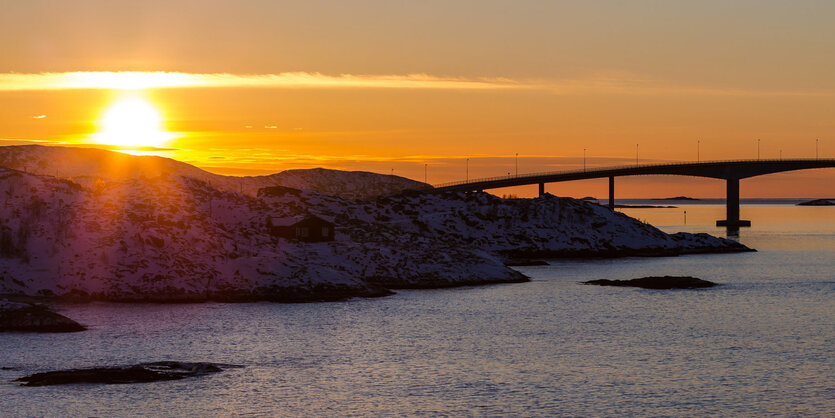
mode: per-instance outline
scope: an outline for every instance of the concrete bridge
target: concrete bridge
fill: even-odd
[[[727,185],[726,200],[726,219],[717,221],[717,226],[726,226],[730,228],[737,228],[741,226],[750,226],[750,221],[739,219],[739,181],[746,178],[781,172],[819,168],[828,168],[835,167],[835,159],[782,159],[778,160],[743,160],[634,165],[553,172],[546,172],[485,178],[434,185],[436,191],[481,191],[488,189],[535,184],[539,184],[539,195],[544,194],[545,183],[549,183],[609,177],[609,207],[614,210],[615,177],[638,175],[678,175],[724,179]]]

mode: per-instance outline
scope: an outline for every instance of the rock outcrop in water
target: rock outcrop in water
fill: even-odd
[[[814,200],[806,201],[798,203],[797,206],[835,206],[835,199],[816,199]]]
[[[22,382],[22,386],[43,386],[77,384],[122,384],[177,380],[220,372],[227,368],[242,367],[235,365],[207,363],[197,363],[166,361],[161,361],[127,366],[61,370],[39,373],[19,378],[15,382]]]
[[[85,330],[86,328],[75,321],[64,316],[51,311],[45,306],[22,303],[11,302],[4,300],[0,300],[0,332],[76,332]]]
[[[583,282],[585,284],[603,286],[632,287],[637,287],[647,289],[687,289],[704,288],[716,286],[716,283],[688,276],[653,276],[628,280],[614,280],[602,279]]]

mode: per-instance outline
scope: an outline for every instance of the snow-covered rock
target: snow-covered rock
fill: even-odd
[[[54,171],[60,178],[0,168],[0,294],[127,301],[271,300],[276,301],[336,300],[354,296],[383,296],[398,288],[440,287],[525,281],[524,275],[503,265],[508,259],[533,257],[650,255],[747,250],[736,242],[704,235],[666,234],[656,228],[594,204],[549,195],[535,199],[503,199],[484,193],[425,193],[414,191],[364,201],[337,195],[338,187],[346,187],[354,181],[377,194],[390,176],[321,170],[286,174],[282,181],[302,187],[320,188],[323,192],[278,186],[262,188],[256,196],[237,192],[215,180],[185,175],[194,170],[162,158],[157,167],[175,167],[146,175],[100,178],[80,184],[66,179],[67,171]],[[271,236],[266,219],[297,216],[312,214],[335,224],[334,242],[301,242]],[[347,195],[364,193],[362,186]]]
[[[378,196],[394,194],[406,190],[417,190],[432,189],[428,184],[393,175],[382,175],[374,173],[359,171],[345,171],[320,168],[302,169],[288,170],[268,176],[274,185],[304,190],[311,190],[327,194],[337,195],[349,199],[366,199]]]
[[[432,187],[426,184],[395,175],[384,175],[360,171],[343,171],[320,168],[289,170],[269,175],[240,177],[219,175],[176,160],[154,156],[136,156],[101,149],[31,145],[0,146],[0,166],[28,173],[67,179],[90,188],[103,181],[135,179],[151,179],[163,176],[185,176],[204,181],[216,189],[254,195],[262,188],[273,186],[283,186],[337,195],[350,199],[363,199],[400,192],[409,189],[420,190]]]
[[[293,191],[283,188],[267,188],[258,195],[276,207],[289,212],[304,211],[335,220],[337,224],[354,225],[349,231],[355,240],[362,241],[386,234],[390,237],[408,237],[412,240],[430,239],[452,248],[464,248],[500,256],[504,259],[590,256],[595,257],[611,257],[635,255],[673,255],[704,252],[744,251],[749,249],[734,241],[703,234],[680,233],[669,235],[648,224],[598,205],[571,198],[561,198],[549,194],[535,199],[503,199],[487,193],[428,193],[408,192],[393,196],[380,197],[373,202],[350,202],[339,198],[306,191]]]
[[[461,248],[437,246],[434,239],[417,237],[411,246],[397,240],[403,236],[387,225],[338,226],[335,242],[308,243],[279,239],[268,234],[266,217],[306,211],[305,207],[273,205],[269,200],[217,190],[202,181],[180,176],[103,182],[89,189],[65,180],[0,169],[0,293],[127,301],[258,300],[297,301],[341,299],[352,296],[382,296],[392,284],[455,285],[525,280],[521,274],[505,267],[500,260],[488,254]],[[326,201],[354,205],[353,201],[314,192],[306,192]],[[380,235],[370,232],[379,227]]]

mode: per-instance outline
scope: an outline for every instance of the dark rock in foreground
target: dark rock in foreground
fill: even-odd
[[[201,376],[222,371],[226,368],[236,368],[244,366],[208,363],[194,363],[170,361],[143,363],[136,365],[116,367],[108,367],[81,369],[75,369],[38,373],[14,380],[18,382],[23,382],[21,386],[43,386],[88,383],[89,384],[118,384],[141,383],[160,381],[178,380],[189,377]]]
[[[56,313],[41,305],[33,305],[29,304],[4,301],[0,301],[0,332],[76,332],[86,330],[86,328],[77,322],[62,315]]]
[[[636,287],[648,289],[686,289],[703,288],[716,286],[716,283],[688,276],[653,276],[628,280],[611,280],[605,279],[588,281],[582,283],[592,285],[607,286],[630,287]]]

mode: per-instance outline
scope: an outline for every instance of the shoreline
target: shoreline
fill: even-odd
[[[134,295],[122,297],[94,293],[76,292],[55,296],[16,294],[0,294],[0,298],[15,302],[63,305],[89,304],[94,302],[128,304],[155,304],[164,305],[214,303],[255,303],[262,302],[291,304],[300,303],[339,302],[357,298],[379,298],[394,295],[396,290],[425,290],[521,283],[530,282],[530,278],[512,267],[549,265],[548,260],[598,260],[637,257],[641,258],[672,257],[687,255],[719,254],[753,252],[758,250],[742,246],[730,248],[624,250],[603,251],[577,250],[543,251],[515,251],[502,253],[503,258],[509,256],[505,261],[505,265],[518,274],[512,279],[496,279],[448,281],[435,279],[416,282],[386,279],[367,279],[368,286],[364,288],[356,288],[345,286],[324,286],[245,290],[222,292],[215,291],[207,294],[165,295],[147,295],[141,298]]]

